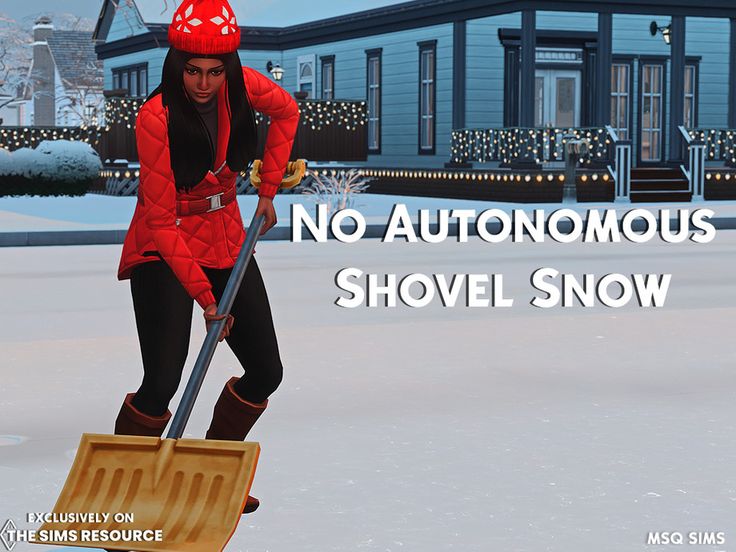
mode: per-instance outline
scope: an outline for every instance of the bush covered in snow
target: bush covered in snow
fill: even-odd
[[[21,148],[11,153],[0,148],[0,195],[83,195],[94,181],[98,178],[102,166],[99,156],[91,146],[85,142],[62,140],[42,141],[35,149]]]
[[[7,175],[11,174],[11,153],[7,149],[0,147],[0,176]]]

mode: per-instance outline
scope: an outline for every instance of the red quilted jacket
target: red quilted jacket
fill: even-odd
[[[245,238],[245,232],[237,200],[224,207],[207,213],[177,217],[176,201],[202,198],[225,191],[234,185],[237,174],[226,165],[217,175],[211,172],[187,193],[177,191],[170,162],[166,111],[160,94],[142,105],[136,119],[136,135],[140,166],[139,200],[123,244],[117,280],[129,279],[133,268],[138,264],[162,259],[167,262],[188,293],[203,309],[215,301],[211,284],[201,267],[228,268],[234,265]],[[273,198],[278,190],[288,162],[300,115],[296,101],[281,87],[254,69],[243,67],[245,85],[252,108],[271,117],[262,162],[259,195]],[[218,134],[215,167],[220,167],[225,161],[230,128],[225,83],[218,92]]]

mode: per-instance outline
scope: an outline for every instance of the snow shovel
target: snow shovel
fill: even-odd
[[[125,551],[206,552],[222,551],[237,527],[254,477],[260,449],[258,442],[246,442],[181,438],[215,350],[225,319],[214,322],[210,327],[166,437],[94,434],[84,433],[69,475],[53,510],[53,519],[40,527],[31,542]],[[218,306],[217,315],[229,314],[265,219],[261,214],[253,220]]]

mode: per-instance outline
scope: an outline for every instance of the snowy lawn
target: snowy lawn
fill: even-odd
[[[88,194],[81,197],[42,197],[38,196],[0,197],[0,232],[47,230],[127,229],[133,214],[137,198]],[[400,203],[405,205],[414,219],[420,209],[429,209],[434,219],[437,209],[473,209],[477,212],[493,208],[505,210],[522,209],[528,212],[542,208],[546,215],[561,207],[570,208],[582,213],[590,209],[616,209],[620,214],[634,208],[645,208],[656,214],[659,208],[669,209],[673,218],[677,209],[687,209],[691,211],[701,208],[713,209],[716,217],[736,217],[736,202],[730,201],[691,203],[647,204],[590,204],[586,203],[570,204],[520,204],[469,200],[376,194],[357,194],[352,206],[364,216],[368,224],[385,224],[395,204]],[[296,203],[303,204],[311,215],[316,213],[315,201],[309,196],[302,194],[280,194],[274,200],[279,226],[289,225],[291,216],[291,206]],[[237,198],[244,221],[249,222],[259,199],[254,195],[239,195]]]
[[[732,550],[736,539],[736,427],[736,379],[733,329],[736,316],[736,290],[733,279],[736,231],[720,231],[710,244],[592,244],[448,242],[440,244],[389,244],[367,239],[354,244],[262,242],[256,254],[269,290],[286,376],[248,440],[261,442],[262,451],[252,493],[263,501],[260,510],[243,518],[227,550],[234,552],[340,552],[360,550],[383,552],[610,552],[665,551],[673,547],[645,545],[648,531],[724,531],[724,546],[689,545],[688,551]],[[25,513],[50,511],[66,478],[81,432],[111,433],[124,393],[138,389],[142,368],[128,283],[115,280],[121,246],[0,248],[0,275],[3,285],[0,344],[4,361],[0,424],[0,521],[12,517],[20,528],[38,528],[24,521]],[[444,308],[436,302],[425,308],[337,308],[334,274],[349,265],[371,273],[503,273],[504,295],[516,299],[512,308]],[[672,273],[672,281],[664,308],[533,308],[529,274],[546,265],[568,273]],[[242,370],[224,342],[218,348],[186,433],[201,438],[224,380]],[[187,376],[205,335],[196,306]],[[17,552],[51,548],[20,543]]]
[[[71,229],[70,223],[78,224],[73,229],[82,229],[86,226],[127,229],[134,211],[137,198],[88,194],[81,197],[42,197],[38,196],[0,197],[0,231],[32,230],[35,223],[39,229],[47,229],[51,226],[61,229]],[[394,203],[404,203],[413,211],[422,208],[433,209],[474,208],[479,210],[489,208],[489,202],[372,194],[363,194],[355,197],[354,206],[370,221],[384,222],[390,213]],[[280,226],[289,222],[292,203],[304,203],[309,213],[315,213],[316,202],[309,196],[301,194],[281,194],[275,199],[274,204]],[[239,195],[237,198],[244,220],[249,220],[258,202],[258,197],[254,195]]]

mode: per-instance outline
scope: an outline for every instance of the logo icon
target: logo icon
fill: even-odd
[[[14,535],[17,528],[15,524],[12,519],[8,519],[0,532],[0,539],[5,547],[8,551],[12,551],[12,550],[16,544],[15,539],[10,539],[11,532]]]

